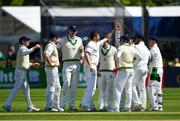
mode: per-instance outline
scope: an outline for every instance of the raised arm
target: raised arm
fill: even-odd
[[[121,36],[122,35],[121,30],[122,27],[120,22],[118,22],[117,24],[116,22],[115,29],[115,44],[116,46],[120,46],[119,39]]]
[[[103,45],[105,41],[109,41],[113,34],[115,29],[112,30],[112,31],[107,34],[105,38],[99,41],[100,45],[100,46],[104,46]]]
[[[20,49],[20,54],[21,56],[25,56],[29,54],[35,50],[36,49],[40,48],[40,46],[41,45],[37,44],[35,46],[29,49]]]

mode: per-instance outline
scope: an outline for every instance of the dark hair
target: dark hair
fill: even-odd
[[[136,34],[134,37],[134,39],[140,39],[144,41],[144,37],[142,35]]]
[[[124,36],[123,40],[124,38],[124,41],[128,43],[130,41],[131,37],[131,35],[129,34],[123,35]]]
[[[25,36],[21,36],[19,39],[19,43],[22,44],[22,41],[27,41],[31,40],[29,37]]]
[[[74,25],[70,26],[69,25],[69,30],[72,32],[76,32],[77,31],[77,27]]]
[[[58,38],[58,34],[54,32],[50,33],[50,39],[54,38],[54,37]]]
[[[98,32],[92,31],[90,34],[90,38],[91,40],[96,36],[100,34]]]
[[[123,35],[118,39],[121,41],[127,41],[129,39],[124,35]]]
[[[147,39],[152,40],[157,42],[157,37],[153,36],[151,36]]]

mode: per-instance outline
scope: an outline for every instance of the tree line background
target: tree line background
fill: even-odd
[[[88,6],[92,7],[101,6],[113,6],[115,1],[118,1],[118,0],[4,0],[0,0],[0,6],[40,6],[42,1],[48,5],[51,6],[80,6],[84,7]],[[157,6],[180,5],[180,4],[179,0],[123,0],[119,0],[120,3],[123,5],[128,6],[140,6],[142,2],[143,1],[145,2],[147,6]]]

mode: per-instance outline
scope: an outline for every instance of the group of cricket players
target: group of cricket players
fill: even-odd
[[[73,111],[77,111],[75,105],[78,83],[80,76],[80,65],[83,65],[84,76],[87,84],[79,108],[89,112],[92,111],[125,112],[150,110],[151,111],[163,111],[162,100],[162,87],[163,63],[161,54],[157,44],[157,37],[150,36],[147,41],[149,48],[145,45],[144,38],[139,35],[121,35],[121,25],[117,24],[113,30],[107,34],[105,38],[100,40],[100,34],[96,31],[92,31],[89,36],[90,41],[88,43],[84,48],[82,39],[76,35],[78,31],[76,26],[69,26],[69,34],[62,38],[58,37],[57,33],[51,33],[49,42],[44,49],[45,68],[47,84],[46,93],[46,104],[45,111],[52,112],[61,112],[65,110]],[[32,103],[30,97],[30,91],[29,86],[25,77],[27,70],[30,66],[39,67],[39,63],[29,63],[29,54],[34,50],[41,47],[37,45],[29,49],[27,44],[31,38],[21,37],[19,41],[21,46],[18,51],[18,55],[19,59],[16,65],[15,75],[16,79],[15,85],[9,97],[6,102],[2,107],[7,111],[12,112],[11,103],[19,89],[23,89],[27,105],[27,111],[29,112],[40,111],[40,109],[35,107]],[[58,67],[60,66],[59,59],[58,48],[62,54],[63,69],[62,70],[63,86],[60,85]],[[99,106],[95,106],[93,97],[98,86],[99,92]],[[115,42],[116,47],[110,44],[113,35],[115,35]],[[147,94],[150,102],[150,108],[147,108],[147,98]],[[149,81],[146,88],[146,78]],[[68,109],[66,106],[68,101]]]

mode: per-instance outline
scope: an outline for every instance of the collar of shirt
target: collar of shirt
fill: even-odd
[[[132,46],[128,43],[125,43],[122,45],[127,46]]]
[[[69,34],[68,36],[69,40],[74,41],[77,39],[76,35],[74,39],[72,39]]]
[[[140,45],[144,45],[146,44],[142,41],[140,41],[139,43]]]
[[[56,47],[56,44],[54,42],[50,41],[51,44],[55,47]]]
[[[107,48],[102,47],[103,50],[109,50],[110,49],[110,45],[109,44]]]
[[[157,44],[155,44],[150,48],[154,48],[157,47]]]

